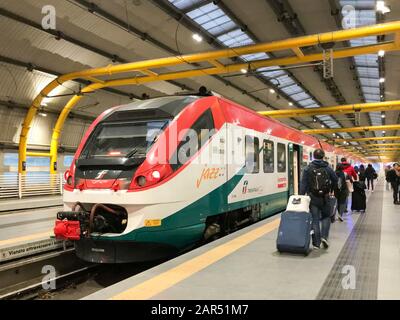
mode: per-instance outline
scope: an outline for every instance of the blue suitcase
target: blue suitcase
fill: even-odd
[[[277,245],[277,251],[282,252],[308,254],[310,250],[310,245],[312,225],[312,217],[310,212],[285,211],[281,215],[281,219],[279,228],[278,232]]]

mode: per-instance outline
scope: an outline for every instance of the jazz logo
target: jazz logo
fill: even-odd
[[[242,193],[242,194],[246,194],[247,193],[248,181],[249,180],[245,180],[243,184]]]
[[[208,168],[203,170],[200,177],[200,178],[197,179],[196,184],[197,188],[199,188],[203,180],[212,180],[216,179],[223,174],[221,174],[221,169],[219,168]]]

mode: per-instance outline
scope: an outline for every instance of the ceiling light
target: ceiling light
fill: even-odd
[[[247,69],[241,69],[240,71],[244,74],[246,74],[248,72]]]
[[[39,112],[38,115],[43,117],[47,117],[47,114],[44,112]]]
[[[269,91],[271,92],[269,93],[273,93],[271,94],[275,93],[275,90],[271,88]]]
[[[389,13],[391,10],[387,5],[386,7],[385,1],[378,0],[376,3],[376,11],[381,12],[383,14]]]
[[[289,106],[293,106],[293,103],[291,102],[289,102]]]
[[[383,131],[381,132],[384,134],[387,132]]]
[[[322,123],[321,126],[323,129],[325,127]]]
[[[379,58],[380,57],[384,57],[385,53],[385,51],[383,50],[379,50],[378,53]]]
[[[195,41],[200,42],[204,39],[198,34],[196,33],[192,35],[192,37]]]
[[[384,83],[385,82],[385,78],[380,78],[379,81],[380,83]]]
[[[384,113],[383,115],[382,113],[381,118],[385,118],[386,117]]]

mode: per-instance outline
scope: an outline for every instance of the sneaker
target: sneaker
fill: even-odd
[[[328,249],[329,245],[328,241],[326,239],[322,238],[321,241],[324,248],[324,249]]]
[[[338,216],[338,220],[342,222],[345,220],[339,215]]]
[[[314,244],[313,249],[314,250],[318,250],[321,248],[319,246],[315,246]]]

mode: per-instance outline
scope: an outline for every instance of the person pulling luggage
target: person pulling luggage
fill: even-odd
[[[343,165],[339,163],[337,167],[335,172],[338,179],[337,187],[335,188],[334,193],[337,200],[337,205],[338,217],[339,221],[343,222],[343,215],[346,210],[346,201],[349,194],[348,188],[346,182],[346,173],[344,173],[343,169]]]
[[[308,194],[311,198],[310,205],[310,211],[312,215],[312,224],[314,232],[312,238],[313,245],[314,249],[319,249],[322,243],[324,248],[326,249],[330,246],[328,240],[331,221],[330,216],[330,207],[328,199],[330,194],[336,188],[338,179],[334,171],[330,167],[328,162],[324,161],[325,153],[322,149],[316,149],[313,154],[314,160],[303,170],[300,187],[300,195]]]

